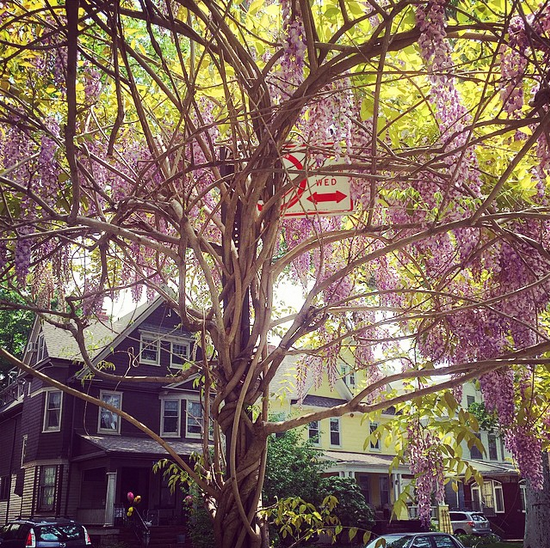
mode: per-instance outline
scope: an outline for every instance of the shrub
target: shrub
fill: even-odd
[[[492,545],[500,541],[500,538],[496,535],[493,534],[489,535],[482,536],[476,535],[459,535],[457,536],[464,546],[474,548],[479,548]]]

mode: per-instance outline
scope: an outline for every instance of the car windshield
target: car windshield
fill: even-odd
[[[60,541],[83,539],[84,535],[82,527],[76,524],[54,524],[41,526],[36,529],[36,534],[37,540],[44,541],[51,541],[62,540]]]
[[[385,535],[376,539],[369,544],[366,548],[407,548],[410,546],[413,536],[409,535]]]

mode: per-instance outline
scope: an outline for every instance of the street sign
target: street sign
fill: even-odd
[[[283,217],[304,217],[314,215],[328,216],[333,215],[341,215],[353,210],[353,201],[351,197],[351,177],[340,175],[336,173],[328,175],[310,174],[304,165],[305,153],[300,151],[294,151],[283,157],[283,166],[289,170],[289,175],[295,183],[293,187],[283,195],[281,210]],[[332,163],[328,160],[319,169]],[[260,212],[264,204],[258,204]],[[299,176],[303,173],[303,177]]]

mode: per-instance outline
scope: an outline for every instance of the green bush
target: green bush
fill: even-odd
[[[354,478],[344,478],[333,476],[321,478],[320,494],[323,498],[327,496],[334,496],[338,501],[338,505],[333,509],[333,514],[338,517],[342,526],[347,527],[356,527],[361,530],[370,530],[375,522],[374,510],[367,504],[363,494]]]
[[[474,548],[491,548],[494,544],[499,542],[500,538],[496,535],[487,535],[483,536],[475,535],[457,535],[457,536],[464,546]]]

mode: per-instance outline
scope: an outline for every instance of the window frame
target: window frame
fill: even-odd
[[[165,437],[177,438],[181,438],[181,407],[182,407],[180,398],[162,398],[161,401],[161,435]],[[170,431],[166,430],[165,426],[165,422],[167,418],[175,418],[171,416],[169,417],[166,416],[166,402],[177,402],[177,415],[175,416],[176,422],[176,431]]]
[[[496,514],[504,514],[506,511],[503,488],[500,482],[490,479],[492,480],[485,480],[482,487],[476,484],[471,486],[472,499],[476,502],[478,502],[480,507],[479,511],[483,511],[484,507],[488,507],[485,503],[486,494],[488,493],[494,503],[493,509]],[[497,490],[499,494],[497,497]]]
[[[56,465],[45,465],[40,467],[38,489],[37,510],[41,512],[54,511],[55,507],[57,486],[58,468]],[[45,501],[45,496],[48,496],[48,502]],[[53,474],[47,474],[47,471],[53,472]],[[51,481],[45,482],[51,477]]]
[[[527,505],[527,488],[526,481],[524,480],[520,480],[519,485],[521,506],[522,510],[520,510],[524,513],[526,513]]]
[[[187,340],[183,339],[177,339],[175,340],[169,340],[170,346],[170,367],[176,369],[182,369],[184,366],[186,361],[189,361],[191,354],[191,342]],[[181,358],[183,363],[174,363],[174,357],[179,355],[174,352],[174,345],[179,345],[186,348],[186,353],[185,357]]]
[[[481,452],[477,446],[478,445],[473,445],[471,446],[473,447],[469,448],[470,455],[470,459],[473,460],[484,460],[484,455],[482,451]],[[476,438],[481,441],[481,435],[479,434],[475,434]]]
[[[487,453],[489,460],[495,461],[499,460],[498,451],[497,438],[496,434],[488,433],[487,437],[488,441],[487,449]],[[495,455],[493,459],[493,454]],[[493,452],[494,449],[494,453]]]
[[[44,408],[43,420],[42,433],[59,432],[61,429],[61,425],[63,406],[63,391],[56,389],[49,389],[45,391]],[[49,414],[58,411],[58,426],[48,426],[49,422],[48,418]],[[49,407],[50,402],[52,394],[59,394],[60,398],[59,403],[59,409]]]
[[[102,407],[99,407],[98,412],[98,417],[97,430],[98,434],[120,435],[121,425],[121,419],[119,415],[115,414],[108,410]],[[116,417],[116,429],[102,428],[101,423],[102,413],[109,413]],[[99,399],[104,403],[108,403],[112,405],[112,403],[105,400],[105,396],[119,396],[119,404],[118,409],[122,410],[123,393],[114,391],[105,390],[101,390]]]
[[[378,429],[379,425],[379,423],[371,421],[369,425],[370,440],[369,447],[370,445],[370,450],[373,451],[380,452],[381,450],[380,442],[380,438],[377,438],[375,441],[372,437],[374,432]]]
[[[341,430],[341,423],[339,417],[331,417],[329,420],[330,445],[330,446],[335,447],[342,447]],[[333,435],[336,435],[338,439],[336,444],[333,440]],[[337,428],[333,428],[334,425]]]
[[[159,335],[154,333],[146,332],[140,332],[140,339],[139,363],[147,365],[160,366],[161,362],[160,358],[161,352],[161,340]],[[144,358],[144,351],[152,351],[153,346],[156,350],[156,359],[152,359]]]
[[[44,332],[42,330],[38,335],[36,345],[37,350],[36,355],[36,363],[40,362],[47,357],[47,350]]]
[[[197,399],[191,398],[185,398],[185,437],[188,438],[201,439],[203,435],[204,414],[201,402]],[[190,405],[199,405],[201,412],[200,417],[196,417],[190,413]],[[200,432],[194,432],[190,430],[190,427],[199,428]],[[190,423],[193,421],[194,424]]]
[[[320,421],[316,420],[308,423],[308,439],[311,444],[318,446],[321,444],[321,428]]]
[[[24,434],[22,437],[21,450],[21,456],[20,467],[23,468],[24,466],[24,462],[26,457],[28,441],[28,434]]]
[[[500,514],[505,514],[505,508],[504,493],[503,488],[501,483],[491,479],[492,483],[493,494],[495,503],[495,513]],[[500,510],[499,507],[500,503],[501,505]],[[499,493],[497,496],[497,492]]]

